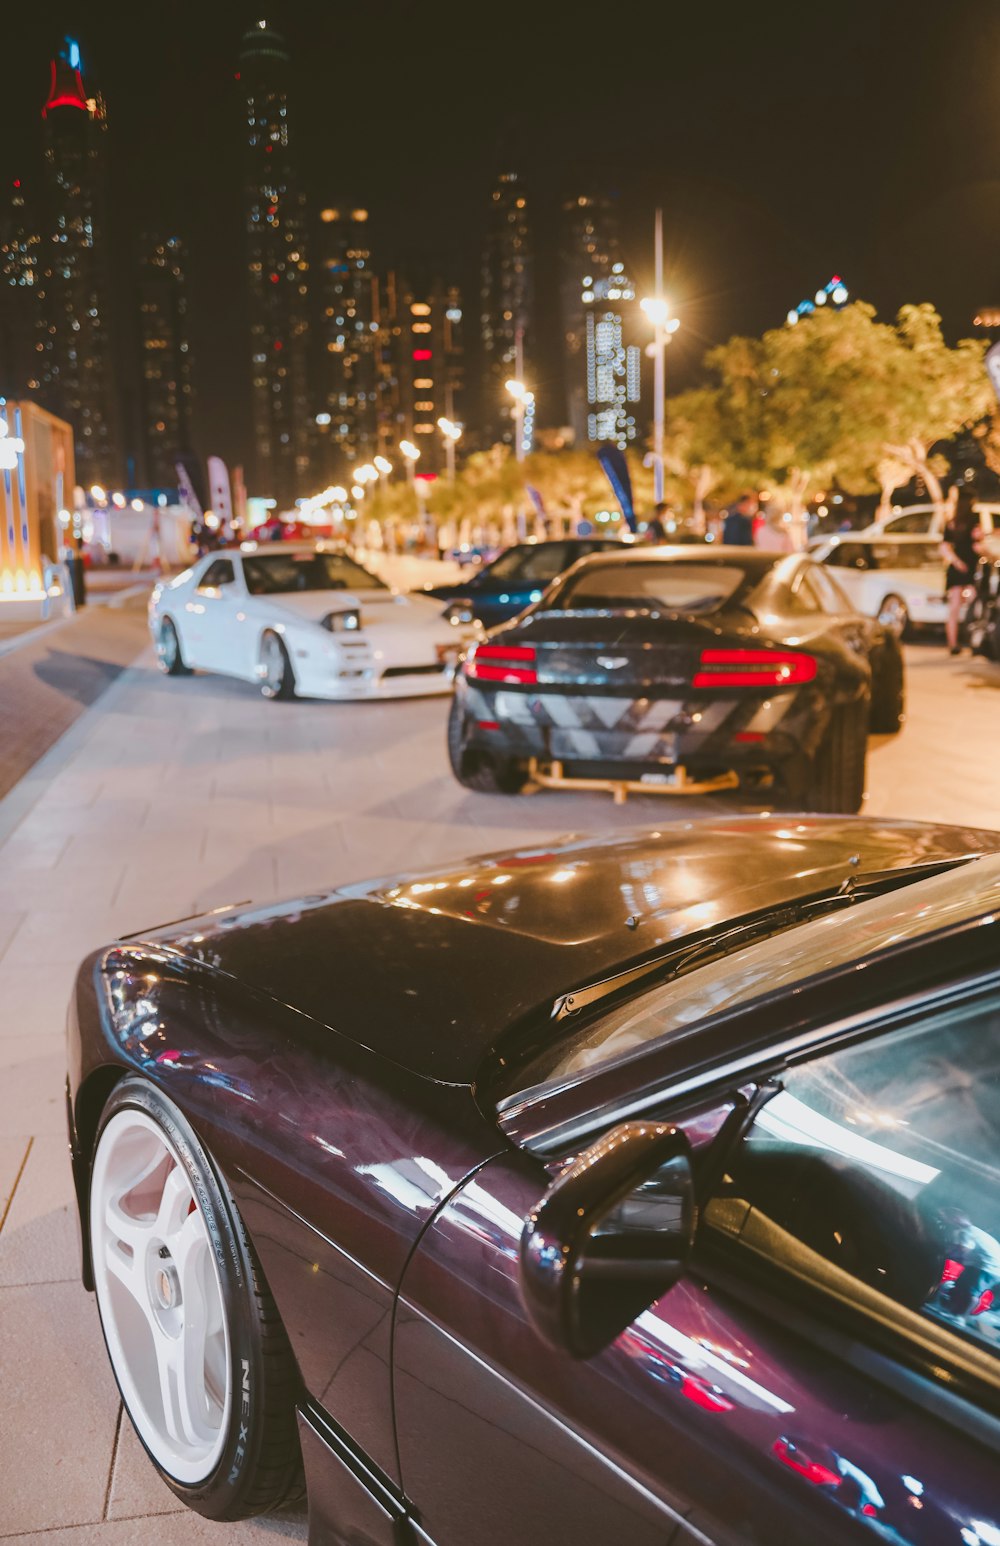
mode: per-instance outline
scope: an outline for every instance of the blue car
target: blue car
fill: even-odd
[[[479,620],[487,628],[515,617],[538,599],[549,585],[580,558],[622,546],[616,538],[590,538],[573,538],[514,545],[458,583],[426,587],[425,593],[449,603],[446,613],[453,613],[457,621]]]

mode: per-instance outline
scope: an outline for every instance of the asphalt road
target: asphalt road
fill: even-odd
[[[237,1526],[214,1526],[185,1513],[156,1478],[122,1414],[91,1300],[80,1287],[63,1112],[63,1020],[74,969],[83,953],[118,934],[238,899],[266,900],[556,836],[658,825],[740,807],[728,796],[696,801],[643,796],[617,809],[607,796],[548,792],[513,798],[466,793],[449,776],[444,749],[445,699],[376,704],[266,703],[248,686],[211,677],[166,679],[156,674],[149,651],[113,679],[0,805],[0,1389],[0,1537],[39,1546],[272,1542],[306,1538],[301,1512]],[[899,738],[871,742],[868,810],[877,813],[1000,827],[1000,670],[923,645],[909,650],[910,720]]]

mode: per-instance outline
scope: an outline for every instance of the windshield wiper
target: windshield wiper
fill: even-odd
[[[710,956],[725,955],[756,939],[766,937],[839,908],[849,907],[864,899],[896,889],[972,861],[975,854],[931,861],[903,868],[849,874],[838,886],[811,894],[748,918],[691,944],[677,943],[652,959],[557,997],[550,1008],[551,1020],[565,1020],[663,971],[668,980],[680,975]]]

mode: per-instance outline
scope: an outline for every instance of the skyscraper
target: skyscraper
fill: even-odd
[[[9,190],[6,208],[0,210],[0,396],[25,397],[37,392],[40,384],[37,374],[36,346],[40,338],[38,295],[40,277],[41,239],[37,214],[29,212],[22,178],[14,180]]]
[[[79,45],[68,37],[50,65],[50,88],[43,112],[44,183],[37,288],[40,330],[36,346],[38,393],[43,405],[73,424],[77,475],[82,481],[120,482],[123,469],[119,436],[119,418],[111,351],[106,212],[107,115],[103,98],[85,89]]]
[[[326,208],[321,211],[316,282],[321,310],[317,372],[320,388],[320,411],[316,416],[318,446],[325,447],[319,472],[322,482],[342,481],[352,466],[370,461],[379,451],[379,285],[373,266],[367,235],[367,210]]]
[[[620,251],[614,205],[605,198],[581,196],[564,204],[560,286],[564,340],[568,421],[578,441],[611,442],[623,448],[637,436],[636,409],[640,399],[641,350],[629,337],[636,294]]]
[[[514,443],[513,401],[503,385],[521,370],[530,377],[531,344],[531,314],[533,302],[533,265],[527,202],[517,172],[501,173],[492,192],[483,253],[480,290],[483,363],[480,414],[485,443]]]
[[[463,419],[463,381],[462,313],[459,290],[437,279],[427,290],[403,284],[397,289],[398,307],[394,332],[397,351],[397,377],[399,385],[399,419],[401,435],[413,441],[421,451],[420,472],[438,472],[445,466],[444,442],[437,421],[443,417],[453,421]]]
[[[185,249],[180,237],[145,233],[140,240],[138,259],[138,337],[141,377],[141,436],[144,477],[150,487],[173,486],[176,482],[176,459],[190,444],[192,405],[192,366],[188,325]]]
[[[246,103],[245,207],[251,344],[253,429],[256,452],[256,492],[275,497],[282,508],[310,492],[310,449],[312,430],[308,376],[308,263],[303,197],[297,185],[290,149],[288,93],[289,56],[282,38],[261,19],[244,37],[239,58],[239,76]]]

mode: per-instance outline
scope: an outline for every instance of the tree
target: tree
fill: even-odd
[[[859,302],[839,310],[819,309],[796,326],[770,330],[760,340],[737,337],[710,352],[705,361],[715,379],[712,387],[675,399],[674,419],[689,430],[678,438],[690,456],[689,471],[694,478],[703,467],[725,467],[744,480],[783,487],[792,514],[801,520],[808,499],[834,481],[851,493],[880,489],[885,503],[896,486],[916,474],[923,478],[936,503],[943,498],[934,446],[984,414],[991,399],[982,359],[985,345],[967,339],[951,349],[943,339],[939,315],[928,305],[903,307],[894,325],[877,322],[873,307]],[[717,449],[709,447],[707,437],[716,437]]]
[[[943,505],[944,495],[940,479],[946,464],[931,453],[935,443],[953,438],[964,426],[984,418],[995,401],[983,363],[987,344],[982,341],[967,339],[950,348],[942,337],[941,320],[932,305],[903,306],[895,328],[900,351],[893,388],[885,407],[883,451],[905,475],[896,486],[916,475],[923,480],[935,505]]]

